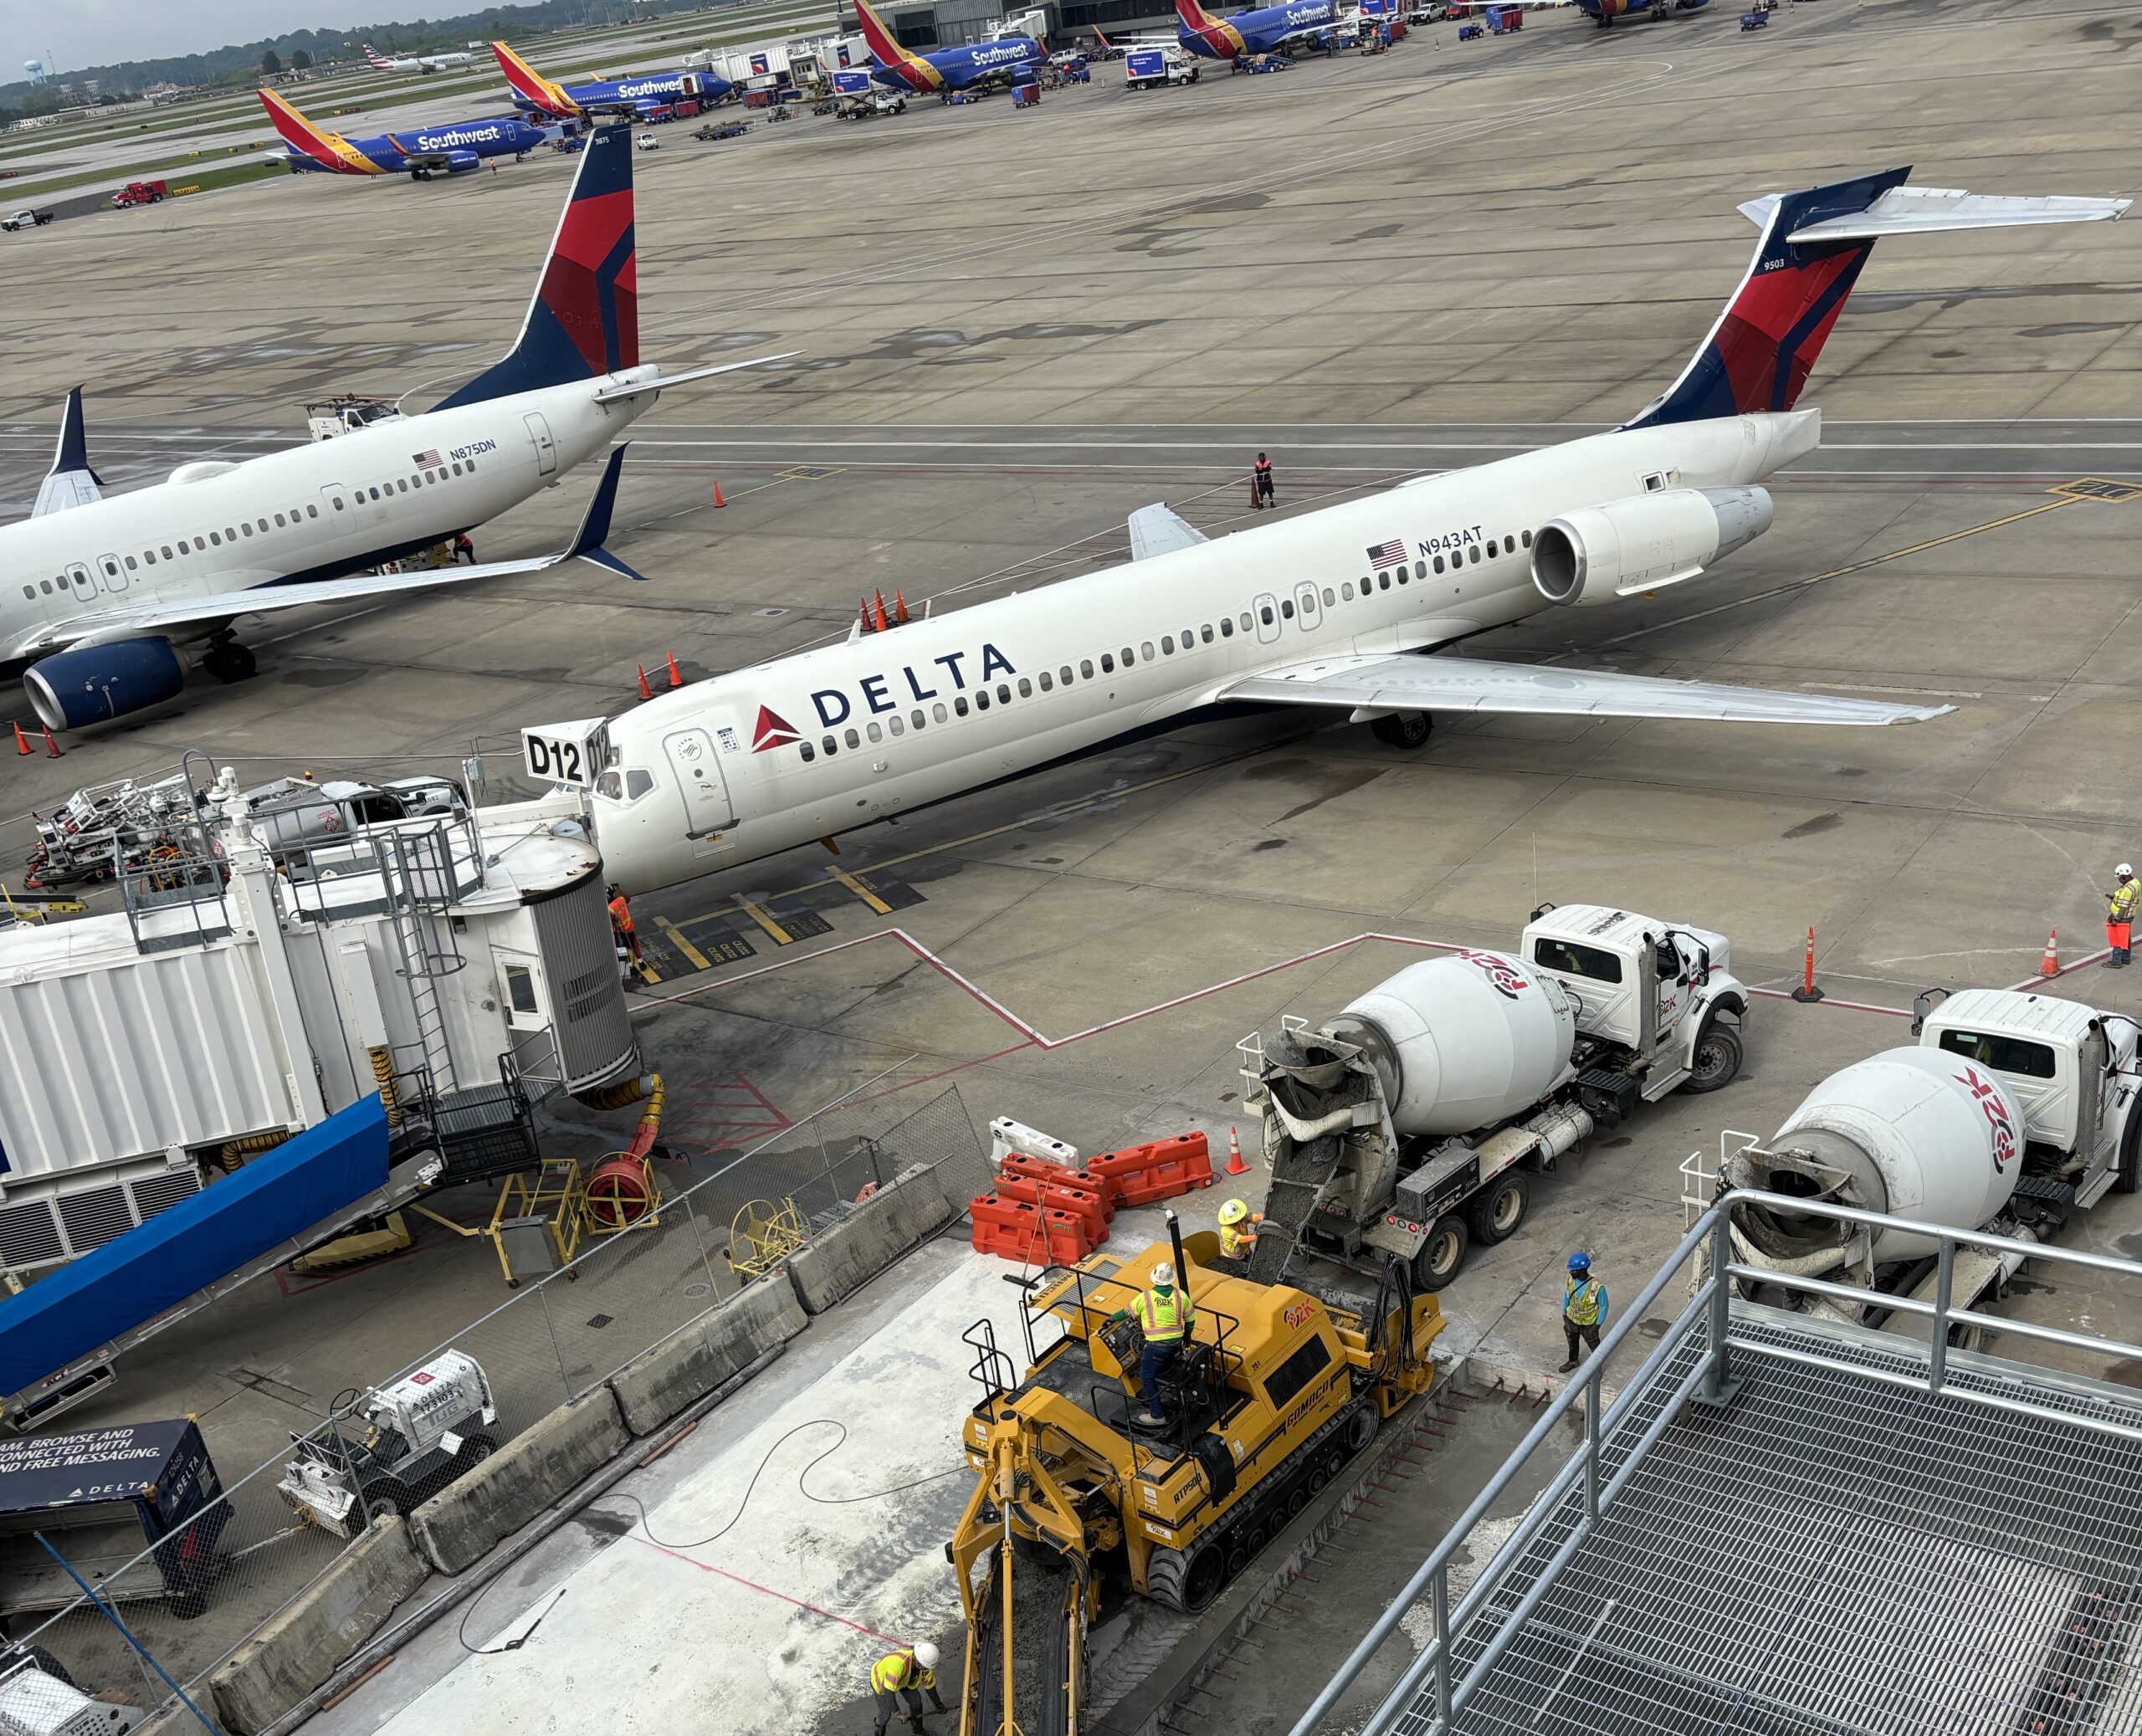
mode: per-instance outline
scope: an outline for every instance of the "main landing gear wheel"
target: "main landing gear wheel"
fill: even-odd
[[[1433,725],[1432,714],[1423,712],[1403,712],[1381,715],[1371,720],[1370,727],[1374,738],[1388,745],[1412,750],[1423,747],[1431,737]]]
[[[218,681],[228,684],[250,679],[255,674],[257,667],[254,653],[227,632],[212,638],[201,661],[203,670]]]

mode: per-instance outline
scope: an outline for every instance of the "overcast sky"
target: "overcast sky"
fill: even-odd
[[[246,43],[297,28],[331,27],[455,13],[469,8],[440,0],[398,5],[390,0],[0,0],[0,84],[18,79],[25,59],[44,59],[61,70],[137,59],[204,52],[228,44]]]

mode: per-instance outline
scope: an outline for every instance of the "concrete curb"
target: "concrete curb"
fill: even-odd
[[[813,1315],[825,1313],[952,1220],[956,1212],[934,1165],[912,1165],[851,1213],[788,1258],[787,1274],[803,1309]]]
[[[613,1391],[606,1384],[554,1411],[417,1508],[410,1517],[410,1531],[424,1555],[440,1573],[456,1575],[478,1562],[489,1549],[623,1451],[629,1440]]]
[[[211,1675],[209,1685],[219,1719],[237,1736],[255,1736],[321,1686],[387,1621],[397,1605],[417,1590],[428,1575],[428,1566],[413,1547],[406,1521],[392,1514],[381,1517],[297,1598],[261,1627]]]
[[[1437,1384],[1386,1426],[1345,1480],[1328,1487],[1279,1537],[1276,1554],[1268,1547],[1269,1567],[1251,1571],[1225,1591],[1162,1667],[1130,1692],[1092,1726],[1090,1736],[1166,1736],[1166,1714],[1221,1667],[1369,1494],[1371,1487],[1392,1459],[1409,1448],[1435,1414],[1436,1394],[1446,1388],[1464,1391],[1472,1383],[1466,1358],[1438,1366]]]
[[[608,1382],[626,1428],[636,1437],[650,1435],[676,1415],[758,1360],[766,1350],[787,1342],[805,1330],[809,1322],[792,1287],[776,1278],[750,1284],[611,1376]]]

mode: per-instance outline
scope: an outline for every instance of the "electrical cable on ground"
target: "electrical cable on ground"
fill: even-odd
[[[797,1492],[814,1504],[837,1506],[862,1503],[908,1492],[961,1473],[967,1468],[964,1464],[880,1489],[844,1497],[815,1494],[806,1485],[810,1472],[843,1447],[848,1432],[846,1425],[833,1418],[814,1418],[795,1425],[771,1443],[755,1469],[732,1515],[720,1528],[704,1537],[689,1541],[666,1540],[655,1536],[648,1512],[639,1498],[630,1492],[617,1491],[613,1498],[632,1505],[648,1541],[664,1549],[681,1553],[703,1548],[723,1538],[741,1522],[757,1485],[773,1458],[789,1441],[811,1429],[829,1426],[838,1431],[837,1438],[799,1469],[795,1481]],[[457,1639],[464,1652],[475,1656],[499,1655],[517,1650],[532,1636],[544,1617],[539,1616],[527,1629],[506,1644],[494,1646],[471,1645],[465,1635],[469,1622],[492,1587],[488,1586],[469,1603],[457,1628]]]

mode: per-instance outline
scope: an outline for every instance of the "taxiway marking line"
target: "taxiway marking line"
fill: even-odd
[[[657,924],[688,960],[701,971],[714,968],[710,960],[699,950],[676,925],[667,918],[658,915],[654,919]]]
[[[736,895],[734,901],[735,908],[748,916],[780,946],[792,944],[793,937],[777,923],[769,912],[760,904],[740,894]]]
[[[892,907],[858,879],[845,870],[838,867],[833,867],[827,869],[830,876],[854,894],[875,913],[881,915],[893,914]]]

